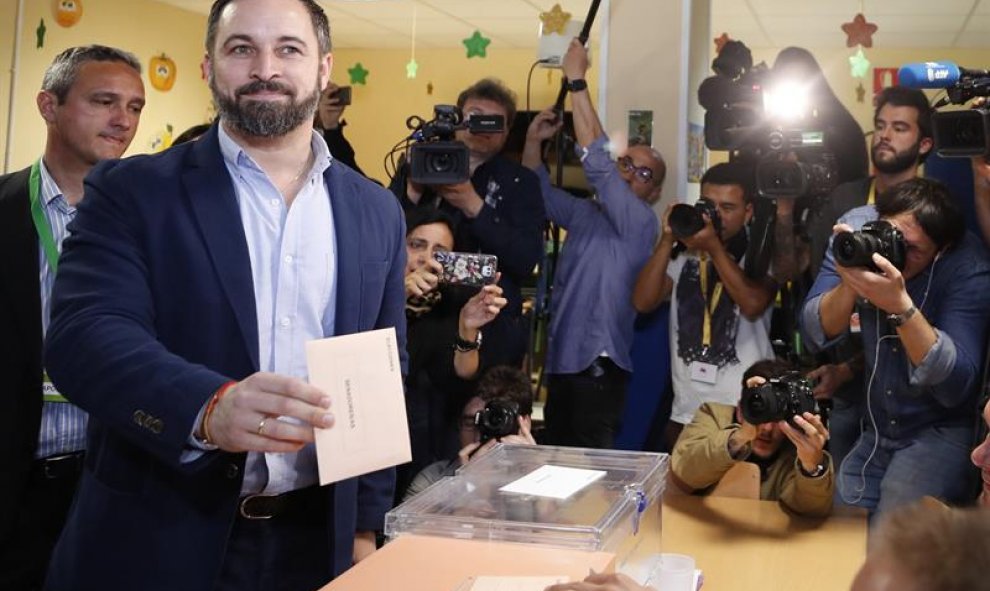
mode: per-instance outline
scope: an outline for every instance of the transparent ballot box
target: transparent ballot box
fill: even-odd
[[[666,480],[669,458],[666,454],[561,447],[499,444],[488,453],[459,469],[455,476],[443,479],[388,513],[385,519],[385,534],[390,539],[407,534],[522,543],[581,550],[610,552],[616,554],[616,568],[621,569],[628,562],[637,562],[660,551],[661,498]]]

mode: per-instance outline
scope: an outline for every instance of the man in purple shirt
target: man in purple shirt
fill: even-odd
[[[587,50],[575,39],[564,59],[563,67],[571,93],[575,132],[585,173],[596,194],[593,199],[578,199],[550,185],[549,175],[540,158],[540,143],[554,135],[560,127],[552,110],[540,112],[529,127],[522,163],[537,172],[548,217],[568,232],[554,282],[546,371],[549,375],[549,395],[545,412],[547,444],[611,448],[623,407],[626,383],[632,368],[630,354],[635,314],[630,297],[637,273],[647,259],[660,231],[658,221],[650,206],[659,199],[666,168],[661,155],[647,146],[633,146],[614,164],[609,156],[608,141],[592,103],[584,78],[588,65]]]

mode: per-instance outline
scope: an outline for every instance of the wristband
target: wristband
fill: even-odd
[[[206,445],[215,445],[209,431],[209,422],[216,407],[223,396],[231,387],[238,383],[235,381],[228,381],[222,385],[216,390],[207,404],[203,417],[202,428],[202,442]]]
[[[474,341],[470,341],[462,339],[459,334],[455,334],[455,339],[453,347],[456,352],[464,353],[480,349],[482,341],[482,332],[479,330]]]

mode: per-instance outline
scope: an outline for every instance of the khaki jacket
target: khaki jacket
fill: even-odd
[[[748,449],[741,458],[730,457],[728,443],[731,433],[740,426],[735,421],[735,406],[707,402],[700,407],[691,423],[684,428],[674,448],[671,462],[673,474],[697,493],[702,493],[714,486],[735,463],[746,460],[749,454]],[[799,470],[795,447],[787,439],[781,447],[777,457],[767,468],[761,471],[761,485],[760,498],[766,500],[778,500],[789,509],[799,514],[817,516],[827,515],[831,511],[834,486],[834,471],[831,458],[825,453],[826,472],[821,477],[811,478],[806,476]]]

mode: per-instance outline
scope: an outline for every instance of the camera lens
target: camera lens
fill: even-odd
[[[428,171],[436,173],[447,173],[455,170],[457,161],[456,156],[449,153],[438,152],[430,155],[430,158],[427,159],[425,163]]]
[[[701,214],[694,206],[685,204],[677,204],[672,209],[668,219],[673,235],[678,238],[685,238],[694,235],[704,227],[704,220]]]

